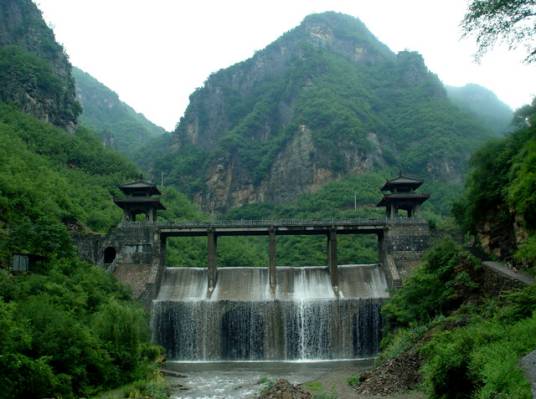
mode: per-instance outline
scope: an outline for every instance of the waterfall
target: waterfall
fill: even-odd
[[[211,297],[207,297],[208,276],[206,268],[166,268],[158,297],[153,303],[152,316],[153,340],[165,348],[169,359],[190,361],[243,360],[319,360],[367,357],[378,353],[382,324],[380,309],[383,300],[388,297],[387,284],[379,265],[339,265],[339,297],[334,293],[326,267],[277,267],[277,287],[274,294],[270,289],[267,268],[245,267],[219,268],[216,288]]]

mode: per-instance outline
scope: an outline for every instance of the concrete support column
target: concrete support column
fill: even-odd
[[[384,261],[384,253],[385,255],[384,246],[384,232],[380,232],[377,234],[378,252],[378,258],[380,263],[383,263]]]
[[[269,282],[272,293],[275,294],[276,287],[277,283],[276,274],[277,273],[276,268],[276,238],[275,229],[271,228],[269,232],[269,249],[268,247],[269,255]]]
[[[329,231],[327,240],[328,264],[328,268],[330,276],[332,286],[335,293],[338,297],[338,281],[337,258],[337,242],[336,231],[333,227]]]
[[[214,230],[210,229],[207,233],[208,241],[208,296],[210,297],[215,287],[217,280],[217,236]]]
[[[166,251],[167,241],[166,237],[159,236],[160,243],[159,262],[161,268],[163,268],[167,265],[165,265],[166,259]]]

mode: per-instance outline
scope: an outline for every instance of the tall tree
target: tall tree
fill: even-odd
[[[463,28],[466,36],[475,36],[479,48],[476,55],[478,59],[499,40],[507,44],[511,50],[523,45],[526,49],[527,55],[524,62],[531,63],[536,61],[536,0],[472,0],[462,23]]]

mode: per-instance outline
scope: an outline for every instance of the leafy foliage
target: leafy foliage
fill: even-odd
[[[422,387],[431,398],[494,398],[501,397],[530,398],[530,387],[519,366],[519,358],[535,348],[536,342],[533,331],[536,326],[535,308],[536,304],[536,288],[532,286],[503,294],[499,297],[485,297],[480,289],[480,275],[475,259],[449,240],[439,243],[430,250],[423,263],[382,308],[392,330],[382,343],[383,350],[381,356],[383,360],[411,351],[418,351],[423,360],[420,372],[422,379]]]
[[[102,389],[145,377],[160,351],[148,343],[148,322],[142,309],[132,304],[129,293],[110,275],[77,259],[68,229],[90,229],[104,231],[119,219],[120,213],[111,200],[115,185],[136,175],[136,169],[118,155],[104,148],[92,132],[82,128],[73,134],[47,124],[4,104],[0,104],[0,161],[3,166],[0,176],[0,319],[2,342],[0,346],[0,397],[58,397],[71,398],[91,395]],[[32,262],[30,274],[10,275],[5,270],[13,253],[39,255],[38,260]]]
[[[425,389],[432,398],[454,397],[461,398],[467,397],[486,398],[508,397],[523,398],[531,398],[530,387],[519,366],[519,358],[532,350],[536,344],[533,332],[536,327],[536,319],[534,315],[523,318],[519,318],[506,322],[500,319],[501,314],[510,310],[511,306],[507,304],[496,309],[500,315],[488,319],[480,317],[476,312],[470,314],[471,320],[466,326],[438,331],[422,350],[426,360],[421,370],[423,376]],[[532,292],[532,309],[534,309],[534,292]]]
[[[467,35],[472,35],[476,36],[476,41],[479,47],[477,57],[481,56],[499,40],[505,42],[512,49],[522,45],[526,47],[527,55],[524,62],[530,63],[536,61],[536,48],[533,40],[536,33],[536,2],[533,0],[474,0],[469,4],[469,9],[464,18],[463,23],[463,27]]]
[[[12,276],[0,271],[0,322],[3,340],[0,350],[0,363],[2,390],[0,397],[32,397],[59,396],[68,398],[90,395],[101,389],[143,377],[159,352],[158,348],[153,349],[147,342],[148,324],[142,309],[129,303],[129,294],[111,275],[72,258],[54,259],[42,265],[42,273]]]
[[[0,258],[4,264],[7,254],[17,251],[43,255],[60,252],[60,248],[67,248],[67,234],[64,223],[81,226],[98,231],[103,231],[118,221],[120,213],[111,200],[111,195],[117,184],[136,175],[135,168],[116,154],[104,149],[95,137],[89,131],[81,129],[74,135],[37,120],[8,106],[0,104],[0,160],[3,166],[0,176],[0,228],[9,238],[0,242]]]
[[[429,322],[439,315],[447,314],[458,307],[478,286],[474,278],[477,261],[450,240],[447,239],[438,243],[427,253],[421,266],[415,270],[410,279],[405,283],[404,288],[396,292],[382,310],[388,322],[394,326],[407,326]]]
[[[536,227],[536,136],[534,120],[535,104],[531,106],[525,107],[516,113],[516,119],[521,128],[502,139],[491,142],[481,148],[472,158],[470,173],[467,181],[464,195],[454,207],[455,215],[465,231],[472,235],[477,235],[487,224],[492,225],[492,235],[511,250],[505,252],[506,256],[511,256],[516,247],[515,235],[524,230],[527,239],[522,241],[520,250],[515,258],[527,267],[534,267],[533,237]]]

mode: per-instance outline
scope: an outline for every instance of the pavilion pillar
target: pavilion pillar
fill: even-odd
[[[335,293],[338,297],[338,281],[337,258],[337,243],[336,228],[330,228],[327,238],[327,246],[328,264],[328,268],[330,276],[332,286]]]
[[[269,235],[269,249],[268,247],[269,255],[269,282],[272,293],[275,294],[276,287],[277,283],[276,272],[277,274],[276,267],[276,236],[274,228],[270,228]]]
[[[209,298],[211,296],[217,282],[217,236],[213,229],[211,229],[207,232],[208,242],[208,296]]]

